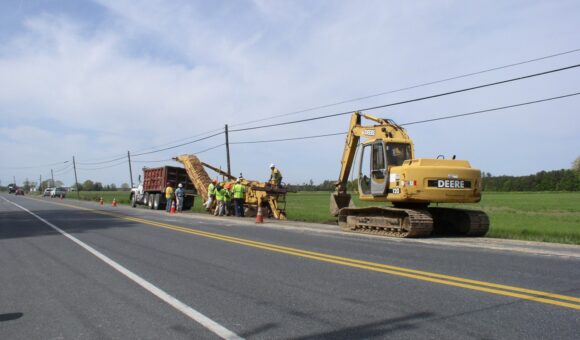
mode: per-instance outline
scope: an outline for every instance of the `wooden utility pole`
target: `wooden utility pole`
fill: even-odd
[[[76,185],[77,197],[79,201],[80,199],[79,185],[77,176],[76,167],[75,157],[73,155],[73,165],[75,177],[75,183]]]
[[[227,157],[227,174],[231,176],[230,158],[229,143],[229,139],[228,126],[226,123],[225,128],[225,141]]]
[[[130,176],[130,183],[132,189],[133,187],[133,183],[132,170],[130,154],[130,151],[127,152],[128,156],[128,160]]]

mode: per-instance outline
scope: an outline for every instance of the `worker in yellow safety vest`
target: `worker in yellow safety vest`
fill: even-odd
[[[166,206],[166,211],[169,212],[170,212],[170,210],[174,194],[174,190],[170,182],[167,182],[167,185],[165,190]]]
[[[244,185],[240,183],[242,182],[241,181],[239,177],[236,181],[236,183],[233,187],[233,191],[235,210],[235,216],[240,217],[244,217],[244,211],[245,195],[246,189]]]
[[[276,168],[274,164],[270,164],[271,174],[269,182],[273,187],[277,187],[281,186],[282,180],[282,175],[280,171]]]
[[[223,183],[218,183],[220,184],[216,184],[215,190],[216,196],[217,205],[215,210],[214,215],[219,216],[223,216],[225,213],[225,196],[224,194],[226,189],[223,187]]]
[[[231,207],[232,203],[231,183],[226,183],[224,186],[224,211],[225,215],[230,216],[232,211]]]
[[[204,207],[209,211],[211,211],[212,206],[216,199],[216,192],[215,187],[216,189],[217,180],[213,179],[208,186],[207,192],[208,198],[206,202],[204,203]]]

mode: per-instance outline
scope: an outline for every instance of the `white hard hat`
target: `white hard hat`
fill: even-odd
[[[180,182],[178,185],[179,188],[183,187],[183,186]]]
[[[272,162],[269,167],[271,168],[275,167],[275,166]]]

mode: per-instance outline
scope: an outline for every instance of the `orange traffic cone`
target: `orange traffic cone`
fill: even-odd
[[[263,223],[262,207],[258,207],[257,210],[256,220],[255,223]]]
[[[117,202],[115,197],[112,202],[112,207],[117,207]]]
[[[175,202],[173,199],[172,202],[170,210],[170,214],[174,214],[176,210]]]
[[[101,196],[99,202],[100,206],[103,206],[104,202],[103,198]]]

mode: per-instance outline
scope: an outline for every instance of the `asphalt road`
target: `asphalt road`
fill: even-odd
[[[578,339],[580,335],[580,256],[550,256],[470,246],[450,245],[436,239],[429,242],[392,240],[334,232],[319,232],[290,223],[257,225],[250,219],[170,215],[138,208],[101,206],[92,203],[53,199],[36,199],[3,194],[0,198],[0,337],[6,339],[92,339],[115,338],[164,339],[182,338],[331,339],[410,338],[433,339]]]

